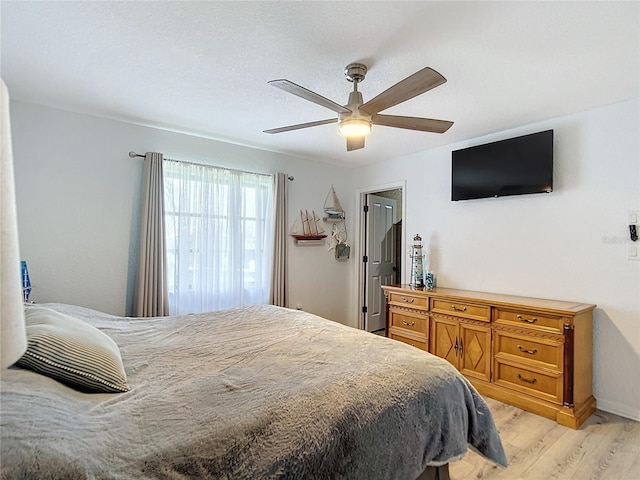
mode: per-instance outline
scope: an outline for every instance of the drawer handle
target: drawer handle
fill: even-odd
[[[525,349],[520,345],[517,346],[517,347],[521,352],[526,353],[531,355],[535,355],[537,353],[537,349],[529,350]]]
[[[533,317],[530,319],[524,318],[523,316],[518,314],[517,317],[520,321],[528,323],[535,323],[539,320],[535,317]]]
[[[414,299],[413,298],[407,299],[406,297],[402,297],[402,300],[405,302],[410,303],[414,303]]]
[[[402,319],[402,323],[407,326],[412,327],[415,325],[415,322],[408,322],[404,319]]]
[[[537,380],[536,378],[530,379],[528,379],[524,377],[520,374],[518,374],[518,379],[524,382],[531,384],[534,384],[538,381]]]
[[[458,307],[455,305],[451,305],[451,309],[454,311],[459,311],[464,312],[468,309],[464,306],[462,307]]]

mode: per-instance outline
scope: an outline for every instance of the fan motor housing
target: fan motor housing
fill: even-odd
[[[364,80],[365,76],[367,72],[367,68],[366,65],[359,63],[353,63],[348,65],[345,69],[345,75],[350,82],[354,83],[358,83]]]
[[[339,122],[349,119],[360,119],[365,120],[371,122],[371,115],[366,112],[361,111],[359,107],[363,104],[363,98],[361,92],[354,91],[349,94],[349,100],[347,105],[344,107],[352,111],[351,112],[339,114]]]

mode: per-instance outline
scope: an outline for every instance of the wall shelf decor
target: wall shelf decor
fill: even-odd
[[[335,191],[333,185],[332,185],[328,194],[325,200],[324,207],[323,207],[325,214],[324,220],[330,222],[339,222],[344,221],[345,217],[345,213],[339,201]]]
[[[321,245],[327,236],[319,218],[314,210],[310,213],[306,210],[300,210],[300,221],[296,220],[289,234],[294,238],[294,243],[298,244],[300,242],[307,244]]]

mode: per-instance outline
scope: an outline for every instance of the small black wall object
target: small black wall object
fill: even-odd
[[[634,242],[638,241],[638,237],[637,226],[634,224],[630,224],[629,227],[630,235],[630,239]]]

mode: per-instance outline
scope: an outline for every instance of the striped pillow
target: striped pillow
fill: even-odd
[[[27,338],[27,350],[16,365],[53,378],[71,387],[84,392],[107,393],[125,392],[129,390],[119,349],[117,345],[110,337],[91,325],[79,319],[42,307],[29,307],[25,311]]]

